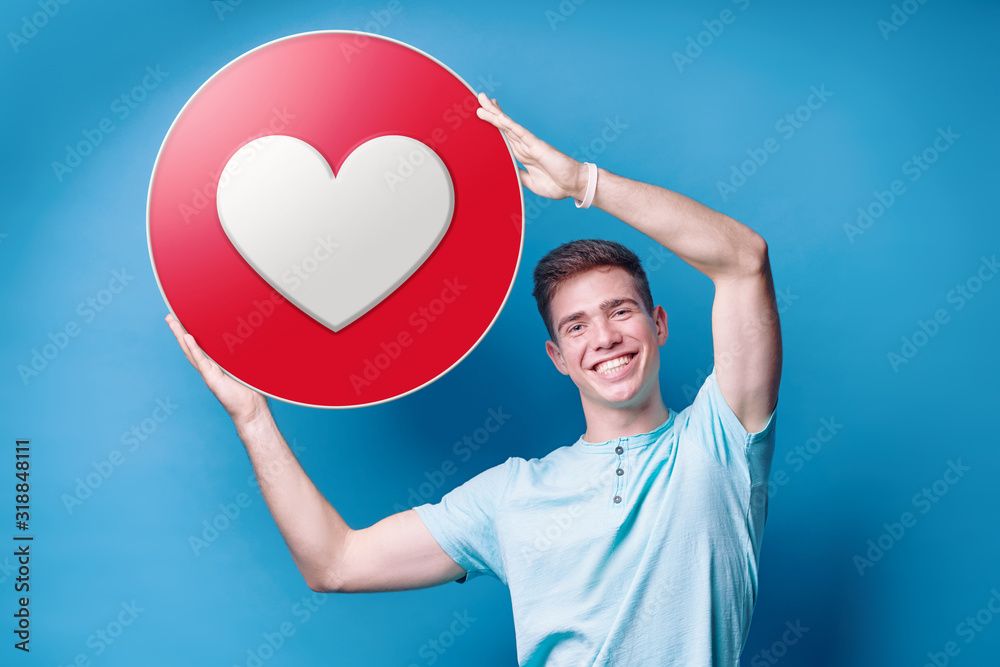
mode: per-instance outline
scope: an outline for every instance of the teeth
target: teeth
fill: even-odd
[[[632,355],[624,355],[624,356],[604,362],[595,367],[595,371],[602,374],[608,374],[627,364],[631,361]]]

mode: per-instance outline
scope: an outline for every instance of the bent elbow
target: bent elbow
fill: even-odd
[[[329,587],[317,580],[306,579],[307,587],[312,591],[318,593],[327,593],[332,592]]]
[[[308,576],[303,573],[304,578],[307,585],[312,591],[319,593],[338,593],[345,590],[344,584],[339,577],[335,577],[329,574]]]
[[[307,585],[313,592],[320,593],[335,593],[339,592],[339,588],[322,581],[312,580],[306,580]]]
[[[761,275],[766,273],[770,270],[768,250],[767,244],[764,238],[754,232],[750,231],[741,251],[741,273],[748,275]]]
[[[353,532],[349,529],[342,542],[335,546],[327,546],[319,550],[324,556],[305,559],[301,563],[296,559],[300,572],[311,590],[320,593],[339,593],[347,591],[347,553],[350,548],[350,537]]]

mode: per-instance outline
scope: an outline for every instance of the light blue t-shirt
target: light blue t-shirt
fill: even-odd
[[[552,667],[668,665],[737,667],[758,591],[758,562],[767,509],[767,484],[774,447],[775,413],[761,432],[748,434],[721,395],[713,369],[689,408],[671,414],[655,431],[595,444],[580,439],[539,459],[510,458],[445,494],[440,502],[414,508],[443,550],[468,572],[467,579],[490,574],[510,587],[519,665]]]

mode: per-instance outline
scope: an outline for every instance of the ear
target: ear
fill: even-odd
[[[666,312],[661,306],[657,305],[653,310],[652,315],[656,328],[658,344],[660,346],[664,345],[668,337],[667,316]]]
[[[565,375],[569,375],[565,361],[558,346],[550,339],[545,342],[546,352],[559,372]]]

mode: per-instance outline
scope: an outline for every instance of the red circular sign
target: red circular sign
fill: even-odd
[[[150,184],[147,213],[149,250],[156,278],[169,309],[209,356],[234,378],[265,394],[284,401],[318,407],[356,407],[392,400],[429,384],[455,366],[477,345],[500,313],[516,277],[523,241],[523,200],[514,159],[501,132],[475,115],[479,104],[474,91],[448,67],[418,49],[388,38],[348,30],[298,34],[267,43],[237,58],[205,82],[181,110],[162,143]],[[437,154],[451,178],[454,196],[451,222],[428,258],[376,306],[337,332],[309,316],[259,275],[236,249],[221,224],[215,196],[226,165],[240,148],[260,137],[283,134],[311,145],[336,173],[354,151],[370,140],[393,135],[419,140]],[[274,224],[295,233],[295,220],[273,220]]]

